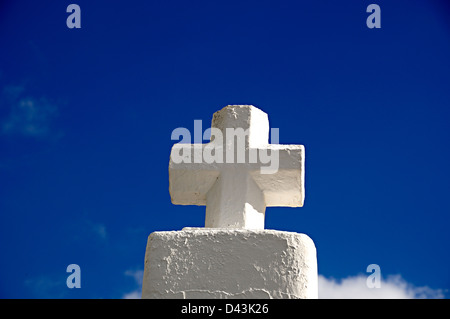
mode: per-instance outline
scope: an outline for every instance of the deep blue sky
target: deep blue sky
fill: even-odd
[[[450,10],[445,1],[261,1],[16,1],[0,1],[0,298],[119,298],[137,288],[133,276],[143,269],[147,236],[155,230],[178,230],[186,226],[203,226],[205,207],[171,205],[168,189],[168,167],[172,130],[180,126],[193,130],[194,119],[202,119],[206,129],[214,112],[229,104],[253,104],[268,113],[271,127],[279,127],[280,143],[306,145],[306,196],[304,208],[267,208],[266,228],[306,233],[316,242],[320,275],[337,279],[364,273],[368,264],[379,264],[383,276],[399,274],[411,285],[450,289],[449,217],[450,209]],[[67,265],[74,263],[81,266],[82,288],[70,290],[65,285]],[[81,29],[66,28],[66,8],[71,2],[81,6]],[[380,4],[382,29],[368,29],[366,7],[371,3]]]

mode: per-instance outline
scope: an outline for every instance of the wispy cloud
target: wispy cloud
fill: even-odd
[[[1,132],[6,135],[17,135],[26,137],[41,138],[49,136],[51,132],[52,123],[58,114],[58,109],[56,105],[43,96],[38,98],[25,94],[24,86],[7,86],[3,88],[1,99],[3,105],[8,109],[9,113],[1,123]]]
[[[66,297],[66,291],[67,287],[64,279],[60,276],[41,275],[41,276],[26,279],[24,283],[25,285],[36,298],[62,298]]]
[[[104,249],[109,246],[109,237],[108,229],[105,223],[99,221],[95,221],[90,218],[86,216],[82,216],[72,223],[67,225],[68,232],[72,234],[72,240],[78,243],[83,242],[81,243],[89,242],[91,247],[97,249]]]
[[[367,276],[362,275],[352,276],[341,280],[329,279],[319,274],[319,298],[322,299],[434,299],[445,298],[442,289],[432,289],[426,286],[422,287],[417,287],[407,282],[399,275],[393,275],[389,276],[385,279],[382,279],[380,288],[369,288],[366,284]]]
[[[124,294],[122,299],[141,299],[141,291],[139,290],[134,290],[136,291],[132,291],[128,293]]]
[[[104,224],[96,222],[94,222],[90,220],[86,220],[86,224],[88,228],[94,236],[103,241],[105,241],[107,238],[107,234],[106,227]]]
[[[137,286],[135,290],[129,292],[124,294],[122,297],[124,299],[141,299],[141,295],[144,271],[142,270],[128,270],[124,272],[125,276],[127,276],[131,277],[134,279],[136,286]]]

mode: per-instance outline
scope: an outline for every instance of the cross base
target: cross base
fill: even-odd
[[[163,231],[150,234],[146,251],[142,298],[255,298],[259,299],[270,298],[307,298],[316,299],[318,295],[318,280],[316,250],[314,243],[307,235],[291,232],[268,230],[185,228],[181,231]]]

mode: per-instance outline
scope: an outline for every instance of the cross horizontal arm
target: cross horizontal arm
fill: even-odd
[[[263,193],[266,206],[268,207],[273,206],[302,207],[304,202],[305,193],[304,178],[304,163],[305,153],[303,145],[289,145],[271,144],[267,146],[268,150],[277,152],[278,163],[276,172],[267,174],[262,174],[257,170],[250,171],[251,176]]]
[[[205,147],[211,144],[176,144],[172,149],[169,167],[169,187],[172,203],[180,205],[206,205],[206,195],[218,178],[222,170],[226,169],[227,165],[238,166],[245,166],[243,173],[248,172],[263,194],[265,206],[278,206],[299,207],[303,206],[304,196],[304,147],[300,145],[287,145],[271,144],[259,149],[254,149],[259,153],[267,154],[266,162],[262,163],[260,157],[256,163],[207,163],[202,160],[197,163],[193,162],[195,158],[200,158]],[[180,153],[180,148],[184,148],[185,161],[175,160]],[[261,168],[268,170],[261,174]],[[268,164],[267,159],[272,161]]]
[[[193,205],[206,206],[206,195],[220,174],[220,169],[219,165],[214,163],[210,164],[202,162],[198,163],[193,163],[196,153],[201,153],[203,148],[209,144],[175,144],[172,148],[169,165],[169,190],[171,197],[172,203],[178,205]],[[184,161],[179,162],[180,147],[182,149]]]

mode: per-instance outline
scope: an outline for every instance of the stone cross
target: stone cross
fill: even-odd
[[[173,146],[169,166],[169,187],[172,203],[179,205],[206,205],[205,227],[214,228],[231,228],[264,229],[264,219],[266,207],[276,206],[303,207],[304,195],[304,145],[291,145],[269,144],[269,124],[267,114],[252,105],[229,105],[213,114],[211,129],[211,142],[206,144],[184,144],[178,143]]]

